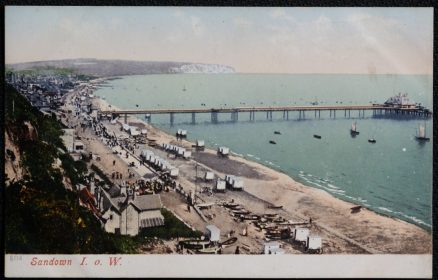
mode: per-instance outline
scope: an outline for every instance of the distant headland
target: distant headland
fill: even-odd
[[[189,73],[234,73],[235,69],[231,66],[216,64],[209,64],[185,62],[155,61],[141,61],[119,60],[105,60],[89,58],[81,58],[79,59],[69,59],[45,61],[40,61],[11,64],[7,64],[6,67],[17,71],[24,70],[51,68],[63,68],[70,69],[79,74],[88,75],[96,77],[105,77],[116,76],[135,75],[158,74]]]

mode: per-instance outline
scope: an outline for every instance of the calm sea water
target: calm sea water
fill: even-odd
[[[196,124],[191,123],[191,114],[175,114],[174,126],[170,125],[169,115],[152,115],[151,123],[173,135],[178,128],[188,129],[188,140],[204,139],[210,148],[222,145],[229,146],[233,153],[283,172],[306,185],[322,189],[341,199],[365,206],[379,213],[397,217],[431,230],[432,180],[432,142],[420,144],[414,138],[419,124],[426,124],[426,133],[432,138],[432,120],[374,119],[369,111],[364,118],[352,110],[350,118],[344,118],[344,112],[339,110],[335,119],[330,117],[328,112],[322,112],[320,120],[311,112],[306,113],[305,119],[299,119],[298,112],[289,112],[289,120],[283,119],[283,112],[274,112],[272,121],[266,119],[266,112],[255,113],[255,121],[249,121],[249,113],[239,113],[239,122],[232,122],[229,114],[219,114],[217,124],[211,123],[210,114],[196,114]],[[400,92],[407,92],[411,100],[432,108],[432,76],[394,75],[294,75],[248,74],[182,74],[178,75],[162,75],[132,76],[110,81],[108,85],[96,91],[97,96],[104,96],[108,102],[122,108],[170,108],[212,108],[246,106],[308,105],[315,100],[321,105],[382,103],[389,97]],[[360,134],[352,139],[349,130],[353,121],[357,121],[357,126]],[[372,137],[378,142],[372,145],[367,140]],[[313,139],[313,134],[321,135],[322,139]],[[268,144],[273,139],[277,145]],[[273,134],[280,130],[281,135]]]

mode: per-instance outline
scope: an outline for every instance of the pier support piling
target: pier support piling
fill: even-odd
[[[196,113],[192,112],[192,124],[195,124],[196,123],[195,114]]]
[[[250,121],[254,121],[255,119],[255,111],[250,111]]]
[[[170,125],[173,126],[174,122],[174,113],[170,113]]]
[[[218,121],[218,113],[216,112],[211,112],[211,122],[213,123],[217,123]]]

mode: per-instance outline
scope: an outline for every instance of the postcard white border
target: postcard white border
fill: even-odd
[[[5,277],[105,277],[109,278],[124,277],[214,277],[227,278],[231,277],[248,278],[273,278],[310,277],[339,278],[362,277],[397,278],[432,278],[432,255],[21,255],[5,254]],[[71,260],[71,265],[32,265],[32,261],[36,259],[40,260],[61,259]],[[120,258],[117,265],[109,265],[109,258]],[[80,265],[84,258],[86,265]]]

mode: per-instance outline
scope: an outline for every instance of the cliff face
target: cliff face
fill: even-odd
[[[10,125],[12,124],[7,125],[5,129],[5,160],[4,158],[5,166],[6,184],[14,182],[23,179],[23,175],[28,174],[25,168],[23,168],[21,153],[18,143],[20,141],[36,141],[38,138],[37,129],[32,125],[30,121],[25,121],[20,124]]]
[[[234,68],[230,67],[230,66],[214,64],[186,64],[179,67],[177,67],[171,68],[171,72],[174,73],[206,73],[210,74],[221,73],[233,73],[235,72]]]
[[[14,144],[9,134],[5,130],[5,161],[4,159],[5,167],[5,176],[6,174],[5,184],[9,185],[9,183],[21,180],[23,177],[24,171],[20,164],[21,158],[18,146]]]

